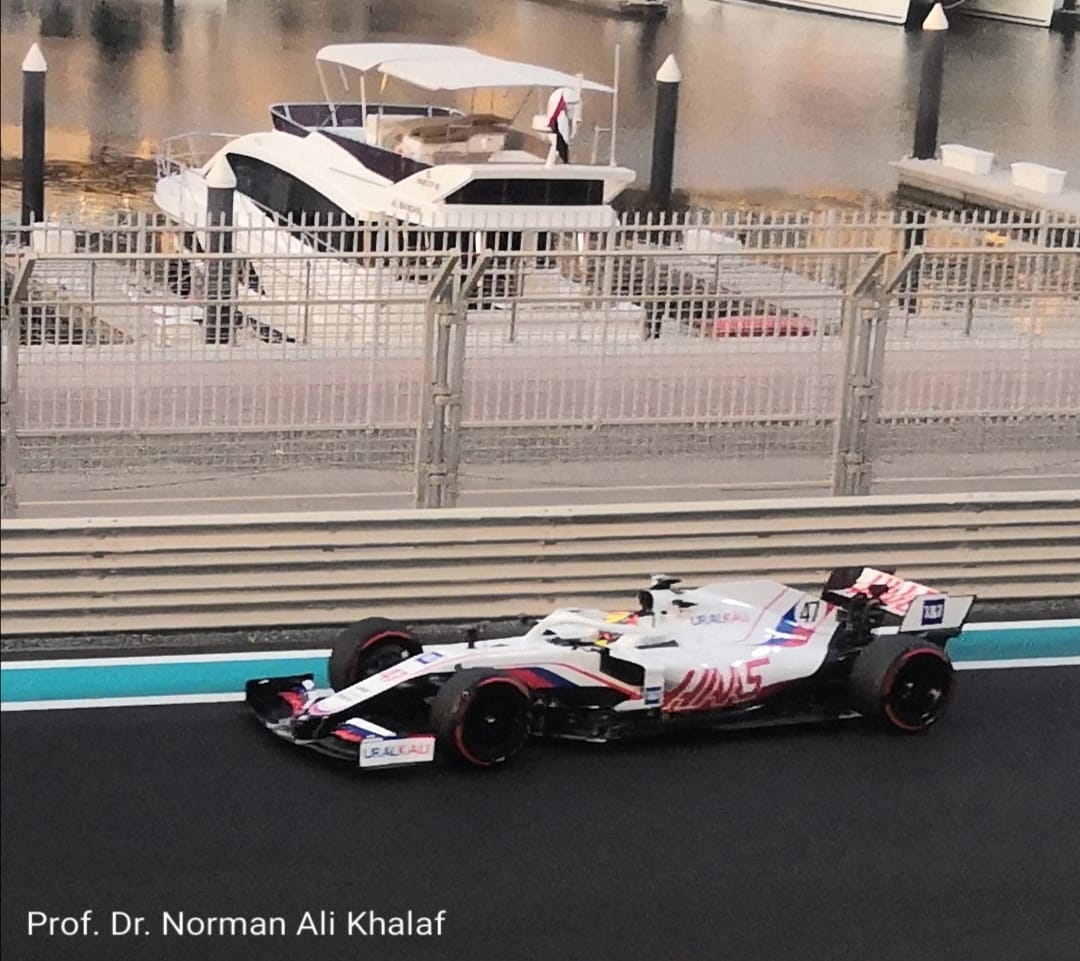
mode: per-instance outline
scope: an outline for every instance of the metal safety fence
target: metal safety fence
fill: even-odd
[[[181,228],[156,216],[135,216],[104,225],[44,225],[4,234],[4,502],[13,510],[19,477],[149,469],[231,472],[318,466],[384,469],[410,479],[417,506],[454,505],[462,495],[462,478],[486,472],[489,484],[601,486],[676,483],[678,470],[751,489],[783,480],[865,493],[887,463],[905,460],[911,473],[933,471],[913,458],[996,457],[1002,449],[1016,451],[1016,470],[1044,471],[1027,453],[1051,454],[1065,474],[1080,467],[1080,220],[1046,216],[816,213],[630,216],[607,227],[538,232],[494,222],[489,229],[428,229],[388,222],[360,226],[319,219]]]

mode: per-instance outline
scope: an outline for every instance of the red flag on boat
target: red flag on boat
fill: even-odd
[[[559,157],[563,163],[569,163],[570,120],[564,90],[561,88],[554,91],[551,95],[548,102],[548,125],[555,138],[556,149]]]

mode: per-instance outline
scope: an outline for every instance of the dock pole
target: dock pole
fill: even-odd
[[[220,157],[207,175],[207,203],[208,251],[211,255],[232,254],[232,235],[234,195],[236,180],[230,164],[225,157]],[[229,343],[231,338],[234,264],[229,260],[213,258],[209,261],[207,272],[207,307],[204,328],[205,343],[210,344]]]
[[[675,144],[679,91],[682,76],[674,55],[669,55],[656,74],[657,94],[652,151],[650,198],[660,208],[670,207],[673,177]]]
[[[22,63],[23,84],[22,123],[22,188],[21,225],[28,226],[44,218],[44,174],[46,117],[45,104],[45,92],[47,65],[39,46],[34,42]]]
[[[175,0],[163,0],[161,29],[162,47],[165,52],[170,53],[176,50],[178,46],[177,27],[177,20],[175,6]]]
[[[941,3],[936,3],[922,23],[922,39],[923,55],[913,154],[915,159],[935,159],[937,150],[938,132],[943,80],[945,45],[949,24]]]

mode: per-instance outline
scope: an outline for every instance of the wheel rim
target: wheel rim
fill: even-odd
[[[459,746],[477,763],[491,763],[505,757],[517,748],[527,733],[528,725],[528,703],[517,686],[507,681],[495,681],[480,685],[472,694],[459,726],[458,734]]]
[[[360,652],[358,667],[356,675],[357,680],[363,680],[398,664],[411,656],[407,648],[395,642],[384,642],[375,645],[369,650]]]
[[[948,663],[936,654],[922,653],[907,658],[898,668],[891,684],[885,706],[886,712],[895,725],[906,730],[920,730],[935,722],[944,710],[951,684],[951,673]]]

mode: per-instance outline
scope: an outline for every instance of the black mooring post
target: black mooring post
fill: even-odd
[[[681,72],[673,55],[669,55],[656,74],[657,94],[652,151],[650,197],[654,204],[661,208],[668,208],[670,204],[672,189],[679,90],[682,77]]]
[[[175,6],[175,0],[163,0],[161,33],[162,47],[166,52],[173,52],[178,46],[176,11]]]
[[[945,46],[949,25],[942,4],[936,3],[923,22],[921,43],[923,50],[920,84],[913,153],[915,159],[934,159],[937,153],[939,120],[943,81]]]
[[[230,254],[233,248],[232,239],[233,209],[236,180],[230,164],[225,157],[220,157],[207,175],[207,199],[208,251],[211,255]],[[230,343],[232,318],[231,302],[233,296],[232,283],[233,271],[228,259],[210,259],[207,271],[207,307],[204,328],[204,339],[207,344]]]
[[[22,126],[22,188],[21,223],[27,226],[44,218],[44,176],[46,115],[45,102],[45,92],[47,65],[39,46],[35,43],[31,47],[22,64],[23,82]]]

